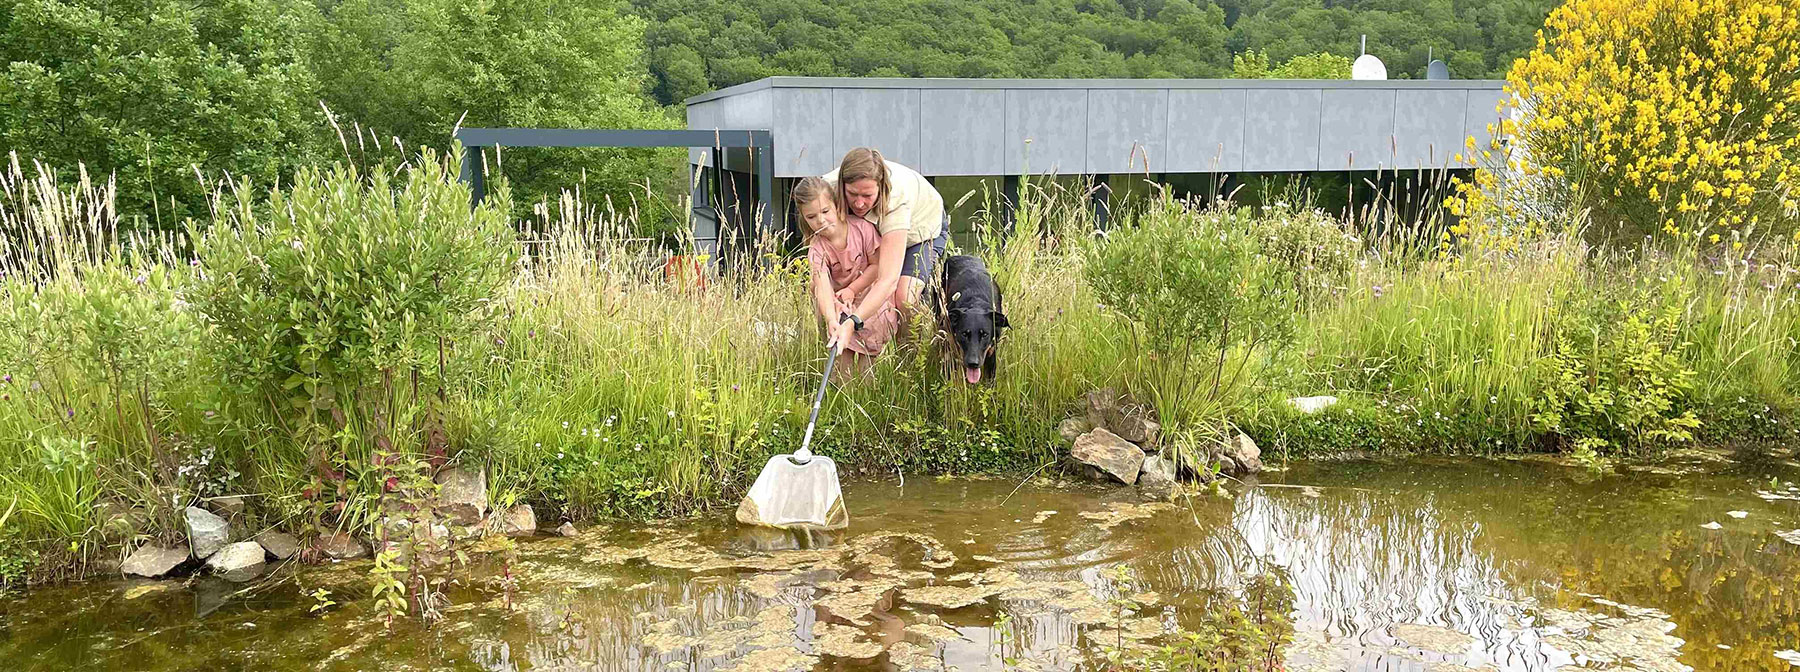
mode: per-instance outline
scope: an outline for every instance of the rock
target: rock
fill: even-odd
[[[331,558],[341,560],[359,558],[367,554],[369,550],[361,542],[347,533],[339,532],[322,536],[317,542],[320,551]]]
[[[555,534],[564,537],[574,537],[577,533],[575,526],[570,522],[564,521],[559,527],[555,529]]]
[[[253,538],[269,555],[279,560],[287,560],[300,550],[300,544],[298,538],[291,534],[274,530],[266,530]]]
[[[487,513],[487,485],[484,469],[466,469],[458,467],[442,471],[437,478],[440,489],[438,496],[438,508],[458,524],[473,525],[479,523]]]
[[[1084,417],[1070,417],[1058,424],[1058,434],[1066,441],[1072,443],[1083,434],[1092,431],[1093,427]]]
[[[1149,418],[1149,409],[1130,403],[1111,388],[1101,388],[1087,394],[1087,410],[1085,418],[1091,428],[1103,428],[1127,441],[1144,446],[1154,446],[1161,426]]]
[[[527,504],[520,504],[512,507],[503,513],[501,523],[503,533],[509,536],[528,536],[537,533],[537,523],[534,510]]]
[[[1260,450],[1254,441],[1245,434],[1238,433],[1235,438],[1228,442],[1224,450],[1224,456],[1236,463],[1238,474],[1261,472],[1264,467],[1260,459]]]
[[[135,550],[122,564],[121,570],[124,574],[150,578],[157,578],[167,574],[189,558],[189,550],[176,547],[166,547],[153,544],[147,544]]]
[[[244,582],[255,578],[261,574],[265,564],[265,549],[256,541],[246,541],[226,545],[210,557],[206,563],[207,568],[232,582]]]
[[[103,539],[114,540],[129,540],[146,528],[147,514],[122,503],[114,501],[106,501],[96,506],[94,519],[102,521],[99,530]]]
[[[1313,414],[1322,411],[1338,402],[1338,398],[1334,396],[1323,395],[1315,396],[1292,398],[1286,400],[1287,404],[1304,414]]]
[[[210,509],[221,517],[234,518],[244,513],[247,507],[246,497],[241,496],[227,496],[209,500]]]
[[[1138,478],[1137,486],[1140,498],[1144,501],[1172,501],[1175,493],[1174,465],[1161,456],[1149,456],[1143,463]]]
[[[206,559],[229,543],[229,524],[223,519],[203,509],[189,506],[184,511],[192,555],[197,558]]]
[[[1117,480],[1128,485],[1135,484],[1146,454],[1135,445],[1104,429],[1096,429],[1076,439],[1070,455],[1082,463],[1097,468]]]

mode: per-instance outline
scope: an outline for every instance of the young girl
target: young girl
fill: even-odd
[[[806,177],[798,184],[792,194],[807,232],[815,308],[828,326],[844,321],[861,322],[841,345],[837,369],[847,374],[861,371],[880,353],[897,329],[899,315],[891,299],[883,301],[873,315],[856,315],[876,277],[875,266],[881,239],[874,226],[863,218],[847,214],[842,207],[838,190],[821,177]],[[835,330],[827,329],[828,341],[836,338]]]

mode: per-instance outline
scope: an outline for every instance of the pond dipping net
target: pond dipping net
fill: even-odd
[[[787,455],[776,455],[770,459],[736,511],[736,518],[740,523],[784,529],[804,529],[835,530],[848,527],[848,515],[843,503],[835,464],[828,458],[816,455],[804,464],[797,464]]]

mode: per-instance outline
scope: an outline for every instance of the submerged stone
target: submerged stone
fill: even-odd
[[[1098,469],[1116,481],[1129,485],[1136,483],[1145,455],[1141,449],[1120,437],[1104,429],[1096,429],[1077,438],[1070,454],[1075,460]]]
[[[363,543],[347,533],[339,532],[322,536],[317,543],[319,550],[332,559],[341,560],[360,558],[368,554],[368,549]]]
[[[211,556],[206,563],[207,568],[229,581],[238,582],[248,581],[261,575],[265,562],[265,551],[259,543],[252,541],[246,541],[227,545]]]

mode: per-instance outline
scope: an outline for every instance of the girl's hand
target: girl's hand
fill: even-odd
[[[855,307],[855,292],[849,288],[844,288],[836,291],[834,296],[839,303],[845,306]]]
[[[831,348],[835,346],[840,346],[847,343],[854,332],[854,323],[846,319],[836,324],[831,331],[830,336],[827,341],[827,349]]]

